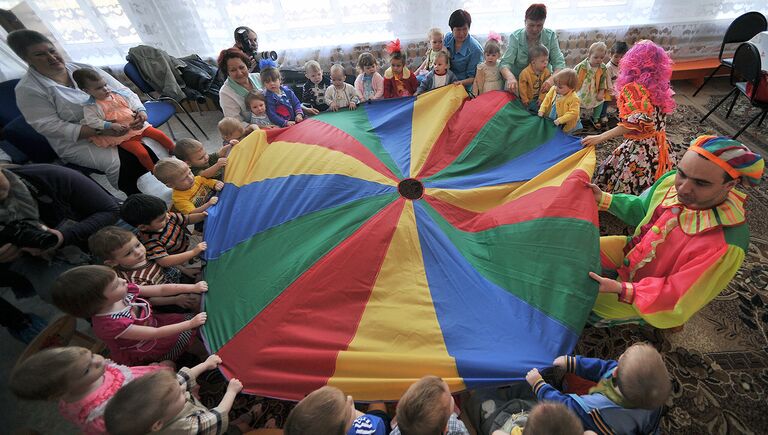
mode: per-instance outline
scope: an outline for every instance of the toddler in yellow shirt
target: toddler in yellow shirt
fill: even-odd
[[[214,194],[225,186],[223,182],[199,176],[194,176],[189,166],[184,162],[176,158],[163,158],[156,163],[154,173],[155,177],[173,190],[172,198],[174,208],[183,214],[200,213],[217,203],[218,199]]]

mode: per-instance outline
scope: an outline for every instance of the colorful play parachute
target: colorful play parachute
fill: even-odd
[[[249,393],[295,400],[324,385],[336,386],[360,400],[396,400],[413,381],[429,373],[443,377],[454,391],[520,380],[530,368],[549,366],[555,356],[572,351],[597,294],[597,286],[588,276],[588,271],[599,271],[597,209],[591,190],[586,186],[594,167],[594,151],[582,149],[578,140],[561,132],[549,121],[529,114],[505,92],[492,92],[470,100],[461,86],[450,86],[413,98],[392,99],[361,105],[357,110],[322,114],[286,129],[254,133],[233,148],[225,174],[226,186],[207,220],[205,234],[208,243],[206,277],[211,287],[204,301],[209,320],[203,329],[208,348],[222,357],[224,374],[239,378]]]

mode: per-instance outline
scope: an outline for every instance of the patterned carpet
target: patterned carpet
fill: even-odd
[[[631,344],[640,341],[650,342],[661,351],[673,378],[673,392],[663,424],[664,434],[768,434],[768,276],[768,184],[764,182],[758,189],[747,189],[749,196],[747,206],[752,236],[748,255],[736,278],[720,296],[691,319],[680,332],[662,331],[650,327],[626,326],[609,329],[586,327],[576,350],[580,354],[603,358],[616,358]],[[239,395],[230,417],[250,422],[251,427],[282,427],[285,418],[292,407],[291,403],[251,396]],[[701,114],[692,106],[680,105],[668,121],[668,137],[679,153],[694,138],[702,134],[722,134],[713,123],[698,124]],[[209,372],[201,381],[201,396],[208,406],[214,407],[223,395],[226,385],[219,372]],[[601,215],[601,233],[618,234],[629,230],[609,215]],[[598,150],[598,161],[609,153],[619,142],[602,144]],[[735,124],[738,114],[749,110],[739,101],[730,122]],[[766,138],[766,132],[759,132],[762,138]]]

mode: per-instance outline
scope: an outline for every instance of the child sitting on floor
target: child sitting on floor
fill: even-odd
[[[220,148],[218,152],[208,154],[200,141],[189,138],[184,138],[176,141],[176,147],[174,151],[174,156],[188,165],[192,171],[193,175],[212,179],[221,180],[223,176],[223,172],[227,162],[227,156],[233,145],[228,143]]]
[[[366,101],[380,99],[383,97],[384,87],[384,78],[378,71],[378,66],[374,57],[371,53],[365,52],[359,56],[357,66],[359,74],[356,78],[354,86],[362,101]]]
[[[266,110],[266,97],[262,92],[250,91],[245,98],[246,107],[248,107],[251,113],[250,124],[255,125],[260,129],[266,129],[275,128],[275,126],[268,117]]]
[[[490,33],[484,47],[484,62],[479,64],[477,68],[475,79],[472,86],[472,93],[477,96],[490,91],[499,90],[503,88],[503,83],[499,69],[500,47],[501,36],[495,33]]]
[[[126,199],[121,208],[121,216],[124,221],[138,229],[137,237],[145,247],[147,259],[155,262],[163,267],[179,266],[185,264],[204,251],[208,247],[205,242],[198,243],[193,249],[188,250],[189,242],[189,234],[187,226],[205,219],[206,213],[194,213],[187,215],[168,211],[165,202],[159,198],[144,194],[133,194]]]
[[[155,177],[169,188],[173,189],[172,198],[174,208],[184,214],[201,213],[217,203],[218,199],[214,194],[224,187],[224,182],[199,176],[195,176],[187,164],[176,158],[165,158],[157,162],[154,172]]]
[[[540,44],[529,47],[529,57],[530,63],[521,73],[519,79],[519,93],[522,104],[532,113],[537,113],[542,102],[546,95],[546,92],[542,92],[542,84],[549,78],[551,74],[548,68],[549,56],[549,52],[547,48]]]
[[[20,399],[49,401],[58,400],[59,413],[68,421],[76,425],[81,432],[89,435],[106,434],[104,419],[104,410],[107,403],[119,388],[140,377],[161,370],[170,371],[171,362],[161,365],[127,367],[109,360],[83,347],[57,347],[45,349],[31,356],[17,365],[11,374],[9,385],[11,391]]]
[[[287,127],[303,121],[304,117],[301,103],[290,88],[282,85],[280,71],[274,67],[268,67],[261,70],[260,75],[265,88],[265,92],[267,112],[269,118],[272,123],[279,127]]]
[[[145,246],[140,242],[132,232],[116,226],[108,226],[101,229],[89,237],[88,242],[91,253],[103,260],[104,264],[113,268],[120,278],[138,285],[150,285],[177,284],[181,282],[181,271],[174,267],[162,267],[153,260],[147,259]],[[158,297],[150,298],[150,302],[155,306],[174,305],[186,310],[197,310],[200,305],[200,295],[193,293],[181,293],[174,296]]]
[[[130,128],[130,124],[136,122],[141,112],[146,120],[146,110],[135,95],[110,90],[105,81],[96,71],[86,68],[82,68],[73,72],[72,76],[77,86],[92,97],[83,106],[84,119],[80,122],[96,130],[97,134],[88,138],[94,144],[103,148],[118,146],[133,154],[146,169],[150,171],[154,168],[154,163],[147,150],[141,142],[142,137],[147,137],[156,141],[170,153],[174,148],[173,142],[162,131],[155,128],[145,121],[142,126],[134,129]],[[116,135],[103,135],[104,130],[112,130]]]
[[[572,69],[566,68],[557,72],[553,77],[554,84],[547,93],[538,111],[538,116],[543,117],[547,117],[553,120],[556,126],[563,126],[563,130],[567,133],[582,128],[579,116],[580,111],[579,106],[580,102],[578,97],[574,91],[578,83],[578,78],[576,72]]]
[[[381,402],[372,403],[369,408],[369,413],[365,414],[355,409],[355,405],[351,396],[345,396],[342,391],[334,387],[326,386],[312,392],[299,402],[290,413],[285,423],[284,435],[338,434],[357,435],[386,435],[389,431],[389,418],[386,412],[386,406]]]
[[[348,108],[354,111],[360,102],[360,98],[357,93],[356,88],[345,82],[345,75],[343,67],[338,64],[334,64],[331,68],[331,79],[332,85],[326,89],[325,100],[329,105],[329,110],[336,111],[343,108]]]
[[[438,28],[432,28],[428,33],[428,43],[429,47],[425,54],[425,59],[415,72],[418,81],[421,82],[432,69],[438,53],[444,49],[444,36],[442,30]]]
[[[606,67],[603,61],[607,53],[607,46],[602,42],[597,42],[590,45],[588,57],[578,64],[575,68],[578,77],[577,94],[580,100],[580,109],[582,114],[590,119],[595,128],[599,130],[603,128],[603,123],[607,121],[607,117],[604,121],[600,119],[606,93],[608,88]]]
[[[455,75],[450,69],[450,57],[449,53],[445,51],[440,51],[436,57],[432,69],[420,83],[415,95],[419,95],[430,90],[438,88],[449,84],[458,83]]]
[[[412,96],[416,91],[418,87],[418,82],[414,74],[405,66],[407,58],[405,54],[401,50],[400,40],[398,39],[387,44],[386,48],[390,55],[390,67],[384,72],[384,89],[383,98],[394,98],[406,96]]]
[[[107,404],[104,415],[107,430],[112,435],[140,435],[157,432],[164,434],[226,434],[229,426],[228,416],[238,392],[242,391],[242,383],[236,378],[230,379],[223,397],[217,407],[209,410],[191,393],[196,385],[196,379],[204,372],[216,369],[222,361],[217,355],[211,355],[202,363],[190,368],[184,367],[175,375],[168,370],[158,371],[142,377],[121,388]]]
[[[52,298],[55,305],[64,312],[73,316],[91,320],[94,334],[106,344],[113,360],[122,364],[137,365],[176,359],[189,347],[198,327],[203,325],[207,318],[206,313],[192,314],[153,313],[151,305],[141,297],[169,296],[185,292],[202,293],[208,290],[205,280],[193,285],[177,284],[167,284],[156,286],[138,286],[119,278],[113,270],[105,266],[88,265],[73,268],[60,275],[52,286]]]
[[[560,356],[554,360],[553,365],[598,384],[589,390],[589,394],[580,396],[561,393],[544,381],[535,367],[527,374],[526,379],[536,395],[539,401],[561,402],[576,413],[585,428],[601,433],[655,433],[659,426],[663,406],[669,397],[671,386],[668,372],[661,356],[655,348],[645,343],[639,343],[631,346],[619,357],[618,361],[589,358],[578,356]]]
[[[321,112],[328,110],[328,105],[324,98],[326,89],[330,86],[330,80],[323,76],[323,72],[319,63],[315,60],[311,60],[306,62],[304,67],[305,71],[305,77],[309,80],[302,86],[302,105],[305,112],[310,115],[316,115]]]
[[[440,378],[436,376],[425,376],[409,387],[397,403],[396,414],[397,426],[392,430],[391,435],[410,434],[429,434],[470,435],[463,422],[458,417],[455,404],[448,385]]]

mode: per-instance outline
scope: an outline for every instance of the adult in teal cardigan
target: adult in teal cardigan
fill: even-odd
[[[523,69],[529,65],[528,53],[528,47],[537,44],[545,46],[549,52],[549,62],[548,67],[551,71],[556,72],[566,67],[565,60],[559,46],[556,32],[550,29],[543,28],[546,17],[546,6],[542,4],[532,4],[525,12],[525,27],[512,32],[509,38],[508,47],[500,62],[500,71],[506,82],[505,88],[511,92],[515,92],[517,88],[517,78]],[[553,84],[553,76],[542,84],[542,92],[546,92]]]

